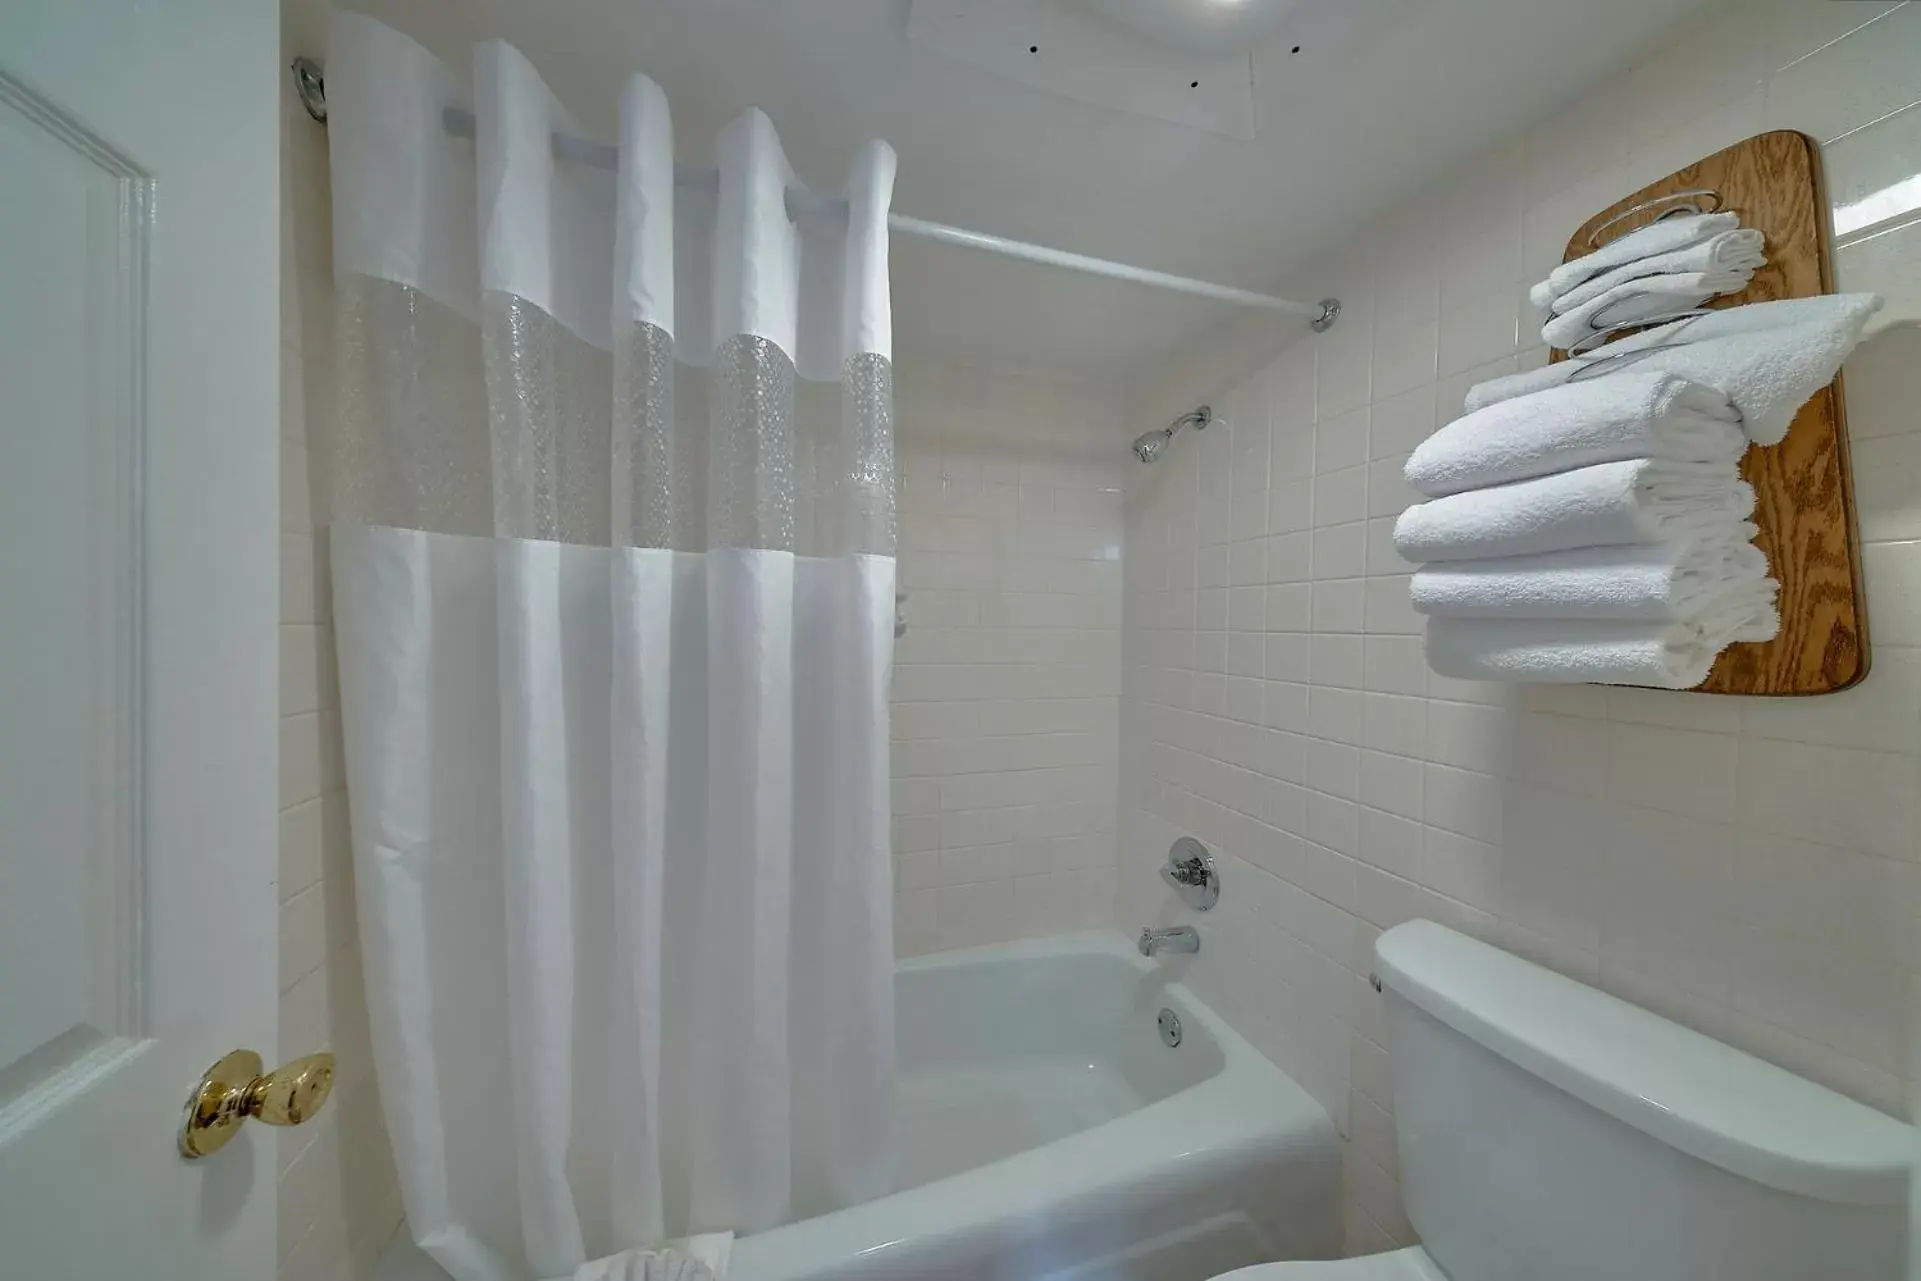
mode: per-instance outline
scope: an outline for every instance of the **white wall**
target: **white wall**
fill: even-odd
[[[1223,359],[1246,349],[1231,332],[1167,371],[1139,400],[1136,428],[1210,397],[1230,420],[1130,476],[1126,522],[1120,924],[1183,918],[1153,874],[1176,832],[1194,832],[1224,857],[1226,889],[1189,976],[1200,992],[1328,1106],[1351,1141],[1346,1165],[1348,1245],[1361,1252],[1412,1240],[1399,1198],[1380,1000],[1364,980],[1380,929],[1427,915],[1503,944],[1895,1113],[1908,1113],[1921,1068],[1908,1053],[1917,946],[1917,754],[1921,738],[1921,328],[1883,333],[1847,365],[1847,395],[1874,642],[1872,676],[1847,694],[1784,702],[1579,686],[1527,690],[1430,676],[1388,531],[1409,496],[1397,474],[1409,449],[1457,411],[1468,384],[1545,359],[1522,288],[1559,260],[1568,235],[1596,209],[1692,160],[1770,127],[1798,128],[1822,140],[1831,198],[1841,206],[1921,171],[1921,5],[1755,0],[1719,5],[1625,72],[1358,234],[1293,295],[1342,297],[1347,308],[1333,333],[1296,342],[1258,370]],[[1895,315],[1921,320],[1921,210],[1848,235],[1834,255],[1841,288],[1882,291]]]
[[[1120,670],[1121,486],[1127,461],[1118,398],[1101,388],[985,370],[915,365],[905,358],[897,378],[900,573],[910,631],[897,645],[892,687],[893,797],[897,952],[905,955],[1107,924],[1112,900]]]
[[[333,303],[326,134],[304,112],[286,81],[282,81],[282,572],[280,796],[280,1048],[283,1059],[330,1048],[337,1057],[336,1087],[326,1106],[310,1123],[278,1131],[280,1281],[351,1281],[364,1276],[401,1219],[397,1183],[374,1083],[355,922],[327,564],[318,499],[318,466],[309,462],[331,416]],[[296,1],[282,9],[284,58],[324,50],[324,8]]]

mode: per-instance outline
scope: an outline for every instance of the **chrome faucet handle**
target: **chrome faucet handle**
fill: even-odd
[[[1219,901],[1221,884],[1219,874],[1207,849],[1195,838],[1184,836],[1174,842],[1160,871],[1161,878],[1174,889],[1187,906],[1199,911],[1208,911]]]

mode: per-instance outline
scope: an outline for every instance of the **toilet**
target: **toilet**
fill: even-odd
[[[1224,1274],[1220,1281],[1890,1281],[1904,1276],[1908,1182],[1916,1135],[1911,1127],[1696,1032],[1431,922],[1414,921],[1390,929],[1377,940],[1376,972],[1386,996],[1402,1191],[1422,1246],[1363,1258],[1261,1265]]]

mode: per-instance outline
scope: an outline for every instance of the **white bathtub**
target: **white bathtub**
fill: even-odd
[[[1145,961],[1119,934],[1098,932],[946,953],[901,963],[896,983],[899,1066],[900,1191],[862,1205],[744,1237],[735,1245],[731,1281],[1195,1281],[1248,1264],[1275,1259],[1335,1257],[1339,1249],[1338,1139],[1326,1111],[1169,976],[1170,965]],[[384,1259],[377,1281],[412,1281],[442,1276],[403,1240]],[[1183,1025],[1178,1047],[1163,1045],[1156,1020],[1164,1007]]]

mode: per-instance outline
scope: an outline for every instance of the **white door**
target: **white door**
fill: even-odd
[[[186,1162],[175,1148],[183,1101],[212,1061],[242,1045],[275,1056],[278,364],[277,9],[271,0],[0,0],[0,1275],[12,1281],[265,1281],[273,1275],[275,1164],[269,1131],[252,1122],[215,1158]]]

